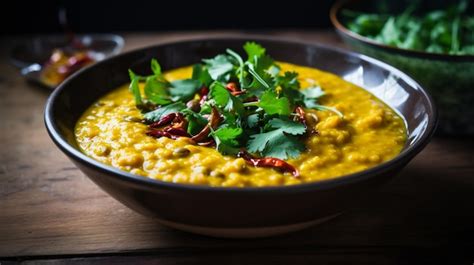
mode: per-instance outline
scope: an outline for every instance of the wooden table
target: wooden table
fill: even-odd
[[[8,60],[8,52],[14,42],[22,39],[4,37],[0,43],[0,264],[83,264],[131,264],[139,262],[146,264],[225,264],[313,264],[317,262],[324,264],[395,264],[413,262],[419,264],[472,264],[474,259],[474,141],[470,138],[435,138],[421,154],[397,177],[379,191],[372,202],[349,211],[332,221],[310,229],[285,236],[254,240],[225,240],[192,235],[167,228],[130,210],[107,195],[82,174],[53,144],[47,135],[43,123],[43,108],[49,92],[27,84]],[[221,34],[217,32],[194,33],[126,34],[126,50],[166,41]],[[325,43],[335,46],[343,46],[333,32],[264,32],[272,35]]]

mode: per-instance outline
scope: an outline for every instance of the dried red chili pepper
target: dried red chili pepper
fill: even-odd
[[[149,136],[151,136],[157,138],[166,137],[175,140],[180,137],[178,136],[176,136],[164,131],[160,130],[151,130],[145,133]]]
[[[237,83],[235,82],[230,82],[226,84],[226,89],[230,91],[231,92],[241,91],[240,90],[240,88],[239,88]]]
[[[148,126],[151,128],[162,127],[162,126],[170,124],[170,125],[160,130],[157,129],[148,131],[147,135],[159,138],[160,137],[167,137],[172,139],[176,139],[180,137],[190,137],[186,130],[187,126],[187,121],[182,113],[171,113],[166,115],[161,119],[157,122],[153,123]]]
[[[300,122],[304,125],[307,130],[310,130],[307,132],[311,134],[315,133],[313,126],[308,125],[308,122],[306,118],[306,114],[304,110],[301,106],[299,106],[295,108],[296,116],[299,122]]]
[[[210,117],[209,118],[209,122],[210,126],[212,129],[216,129],[219,124],[221,120],[221,118],[220,114],[216,108],[217,107],[213,107],[211,113]]]
[[[78,54],[74,56],[73,56],[68,59],[67,64],[62,66],[58,68],[57,72],[62,75],[66,77],[70,75],[78,70],[87,64],[91,63],[94,61],[89,55],[85,54]]]
[[[200,89],[199,93],[201,97],[208,94],[209,92],[209,88],[205,86],[204,86]]]
[[[208,123],[200,132],[192,137],[192,139],[196,142],[200,142],[206,139],[207,139],[208,136],[211,130],[210,128],[215,129],[216,129],[221,120],[220,115],[216,108],[214,106],[212,109],[211,115],[209,116]]]
[[[200,146],[210,147],[214,147],[216,145],[214,139],[209,140],[208,142],[204,142],[198,143],[196,144]]]
[[[243,90],[239,91],[231,92],[232,95],[235,96],[241,95],[246,93],[246,90]]]
[[[194,135],[191,139],[196,142],[200,142],[206,139],[208,136],[210,132],[210,130],[209,125],[206,125],[198,134]]]
[[[150,128],[155,128],[164,126],[172,123],[172,127],[177,128],[181,128],[186,129],[187,125],[187,121],[182,113],[170,113],[161,118],[158,122],[155,122],[149,125]]]
[[[85,63],[87,63],[93,61],[93,59],[87,54],[80,54],[73,56],[68,59],[68,66],[73,67],[77,65],[81,65]]]
[[[204,86],[200,89],[199,93],[200,97],[201,97],[199,102],[201,106],[202,105],[204,104],[204,103],[207,99],[209,91],[209,88],[205,86]]]
[[[169,113],[160,119],[160,120],[149,125],[150,128],[155,128],[163,126],[171,123],[176,117],[177,113]]]
[[[181,113],[177,113],[175,118],[173,119],[172,123],[172,127],[175,128],[180,128],[186,131],[188,123],[183,114]]]
[[[176,136],[189,137],[189,135],[185,129],[181,128],[169,127],[167,127],[162,130],[174,136]]]
[[[228,84],[227,82],[226,88],[231,94],[235,96],[243,94],[247,93],[246,92],[245,90],[241,90],[236,82],[229,82]]]
[[[298,120],[306,125],[305,123],[306,123],[305,117],[305,113],[304,109],[300,106],[297,106],[295,109],[295,110]]]
[[[166,127],[165,129],[161,130],[157,130],[157,129],[146,132],[147,136],[151,136],[156,138],[165,137],[175,140],[180,137],[189,137],[189,135],[186,131],[181,128]]]
[[[295,177],[299,177],[299,171],[294,167],[288,163],[283,160],[276,158],[269,157],[263,158],[256,158],[247,152],[243,150],[239,152],[237,156],[242,158],[248,163],[254,166],[259,167],[269,167],[274,168],[283,172],[289,172]]]

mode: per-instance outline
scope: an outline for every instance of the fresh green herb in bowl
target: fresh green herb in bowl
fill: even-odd
[[[467,14],[468,1],[464,0],[455,5],[452,5],[445,9],[439,9],[431,11],[425,14],[418,14],[421,8],[418,1],[407,7],[401,14],[382,14],[358,12],[348,9],[342,10],[342,15],[350,19],[346,25],[351,31],[384,44],[400,48],[424,51],[434,53],[442,53],[456,55],[474,54],[474,16]]]
[[[332,23],[346,44],[356,51],[389,63],[407,73],[428,90],[435,100],[439,110],[439,120],[438,133],[456,135],[474,135],[474,105],[474,92],[472,88],[474,72],[474,6],[471,1],[461,0],[420,0],[415,2],[406,0],[397,1],[365,0],[338,0],[333,6],[330,13]]]

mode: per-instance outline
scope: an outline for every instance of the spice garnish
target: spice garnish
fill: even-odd
[[[253,166],[274,168],[284,172],[288,172],[296,177],[300,174],[296,169],[284,160],[297,157],[305,148],[303,138],[316,132],[310,127],[305,116],[305,109],[329,110],[338,115],[343,115],[333,107],[321,105],[317,101],[325,94],[319,86],[313,86],[301,89],[297,72],[281,72],[279,67],[262,46],[254,42],[247,42],[243,47],[247,55],[246,61],[237,53],[228,49],[225,54],[220,54],[210,59],[204,59],[203,63],[194,65],[192,78],[170,82],[164,77],[159,64],[154,58],[151,62],[152,75],[140,76],[129,70],[131,80],[130,89],[134,96],[136,105],[144,114],[144,118],[150,129],[147,134],[153,137],[167,137],[173,139],[181,137],[189,137],[195,144],[203,146],[214,146],[220,152],[226,155],[240,156]],[[138,85],[144,83],[143,93]]]
[[[242,158],[248,163],[254,166],[259,167],[269,167],[274,168],[282,172],[289,172],[295,177],[299,177],[299,171],[291,165],[288,163],[280,159],[276,158],[269,157],[263,158],[257,158],[245,151],[241,151],[236,155],[241,158]]]

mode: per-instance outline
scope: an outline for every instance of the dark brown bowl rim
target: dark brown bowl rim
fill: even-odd
[[[45,126],[49,135],[53,141],[66,155],[74,160],[103,172],[119,181],[124,181],[148,190],[164,188],[168,190],[213,192],[218,193],[226,192],[237,193],[270,193],[275,192],[287,194],[330,189],[339,186],[347,185],[373,177],[380,173],[384,173],[397,166],[402,166],[417,154],[426,146],[433,135],[438,121],[438,113],[431,97],[417,82],[401,71],[381,61],[367,56],[341,49],[310,42],[290,40],[291,39],[256,35],[248,35],[244,36],[226,35],[201,38],[190,38],[182,40],[165,42],[137,49],[113,56],[97,63],[83,68],[69,77],[59,86],[53,92],[49,97],[45,106],[44,115]],[[56,100],[60,94],[76,77],[80,76],[82,72],[93,71],[95,67],[135,52],[162,46],[208,41],[225,41],[223,40],[242,41],[250,40],[279,42],[283,44],[294,45],[305,45],[335,51],[344,55],[358,58],[380,67],[401,78],[407,80],[415,86],[421,97],[425,97],[427,101],[427,110],[429,118],[427,126],[422,135],[406,147],[395,157],[390,160],[371,168],[355,173],[339,176],[331,179],[292,185],[256,187],[215,187],[211,186],[168,182],[149,178],[133,174],[102,163],[89,157],[73,146],[61,135],[58,125],[54,122],[53,111]]]
[[[435,60],[442,61],[465,62],[474,62],[474,55],[453,55],[441,53],[434,53],[417,50],[409,49],[404,49],[380,43],[371,39],[356,33],[350,30],[346,27],[339,21],[338,16],[341,10],[349,3],[364,0],[337,0],[333,5],[330,10],[330,19],[333,25],[339,32],[348,36],[349,37],[373,47],[389,52],[393,52],[408,56],[417,57],[417,58]]]

